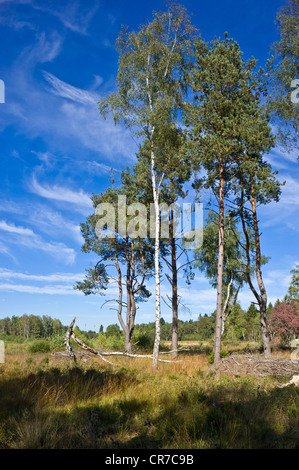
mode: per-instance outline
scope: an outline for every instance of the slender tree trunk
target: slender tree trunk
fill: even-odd
[[[125,244],[126,248],[126,262],[127,266],[126,281],[127,306],[126,317],[126,328],[125,333],[126,337],[125,352],[132,352],[132,343],[131,332],[130,332],[132,304],[132,278],[131,267],[130,250],[129,245],[128,236],[126,236]]]
[[[160,283],[159,260],[160,230],[159,200],[158,188],[157,188],[155,172],[155,156],[153,147],[153,143],[151,140],[151,173],[153,193],[154,204],[155,210],[155,250],[154,254],[155,268],[155,296],[156,306],[155,329],[155,338],[153,352],[153,361],[152,366],[153,370],[158,370],[158,359],[160,343],[160,338],[161,334],[160,329],[160,318],[161,314],[160,303]],[[154,130],[152,130],[152,138]]]
[[[271,350],[269,337],[266,317],[267,301],[267,296],[261,273],[261,254],[256,207],[255,199],[252,193],[251,203],[254,228],[256,259],[255,263],[256,269],[256,276],[260,292],[260,296],[253,285],[251,278],[250,242],[244,218],[244,191],[242,183],[241,185],[241,203],[240,214],[244,236],[246,242],[245,246],[246,250],[247,262],[246,273],[247,271],[247,282],[258,303],[260,312],[260,317],[261,331],[264,353],[266,357],[271,357]]]
[[[125,334],[125,352],[131,354],[132,352],[132,335],[130,330],[126,329]]]
[[[174,236],[174,232],[173,217],[174,217],[173,210],[171,210],[171,257],[172,279],[172,344],[171,351],[172,351],[171,355],[172,359],[177,358],[178,354],[178,296],[177,275],[177,270],[176,249],[176,245]]]
[[[171,358],[175,360],[178,356],[178,285],[176,249],[175,228],[174,214],[174,210],[172,207],[170,211],[169,229],[171,252],[171,265],[172,279],[171,283],[172,291],[172,335]],[[170,176],[170,188],[171,202],[173,203],[175,199],[173,180]]]
[[[269,335],[268,331],[266,314],[267,306],[267,295],[264,283],[262,278],[261,267],[261,256],[260,239],[256,207],[256,203],[255,198],[253,194],[253,187],[251,183],[251,192],[252,190],[251,201],[252,213],[254,228],[255,245],[256,257],[256,277],[258,285],[260,292],[259,300],[260,316],[261,332],[263,344],[264,354],[267,358],[271,356],[271,349]]]
[[[224,172],[223,160],[224,159],[220,158],[219,169],[219,235],[218,265],[217,280],[217,300],[216,321],[216,325],[214,341],[214,363],[218,363],[221,359],[220,355],[221,349],[221,341],[222,319],[222,306],[223,284],[223,273],[224,251]]]
[[[122,316],[122,305],[123,307],[122,299],[123,295],[122,280],[122,275],[118,260],[118,254],[116,249],[115,251],[115,264],[118,274],[118,286],[119,290],[118,309],[117,313],[118,315],[118,319],[121,326],[125,334],[126,341],[125,345],[125,349],[127,350],[128,340],[128,333],[129,331],[126,324],[124,322]]]
[[[230,298],[230,295],[231,285],[233,281],[233,277],[231,277],[227,289],[227,293],[225,301],[223,308],[222,315],[222,322],[221,333],[221,337],[223,336],[225,327],[225,322],[227,318],[228,315],[227,314],[228,303]]]
[[[160,318],[161,314],[160,305],[160,284],[159,261],[160,230],[159,200],[159,187],[157,187],[155,168],[156,161],[154,147],[154,138],[155,126],[150,126],[150,131],[151,161],[151,175],[153,195],[155,211],[155,247],[154,252],[155,274],[155,301],[156,305],[155,310],[156,310],[155,323],[155,338],[153,352],[153,361],[152,366],[153,370],[158,370],[158,359],[160,343]],[[146,79],[149,108],[152,113],[153,110],[153,103],[149,85],[149,75]],[[148,55],[148,68],[150,71],[150,55]]]
[[[131,295],[131,313],[130,322],[128,326],[128,334],[127,347],[126,352],[131,353],[132,353],[132,346],[134,329],[135,325],[136,309],[136,305],[134,296],[134,292],[132,290]]]

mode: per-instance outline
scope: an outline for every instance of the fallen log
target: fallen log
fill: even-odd
[[[292,379],[287,383],[282,385],[278,385],[279,388],[283,388],[291,385],[299,386],[299,375],[294,375]]]
[[[96,350],[87,345],[74,334],[73,329],[75,323],[76,317],[75,317],[69,326],[65,335],[64,340],[66,347],[67,354],[70,358],[76,362],[76,357],[72,348],[70,344],[70,338],[72,338],[80,347],[89,352],[100,357],[103,361],[108,363],[111,365],[116,365],[104,358],[104,356],[122,356],[136,358],[148,358],[153,359],[153,355],[145,355],[128,353],[124,352],[114,351],[108,352],[104,352]],[[158,358],[158,361],[167,363],[180,362],[178,361],[174,361],[162,359]]]

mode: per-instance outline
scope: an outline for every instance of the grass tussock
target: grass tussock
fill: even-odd
[[[269,448],[298,448],[298,416],[299,396],[297,387],[278,388],[275,378],[239,377],[230,377],[207,374],[209,355],[204,352],[194,354],[182,353],[179,362],[160,364],[158,373],[152,372],[150,359],[114,358],[115,366],[110,366],[95,358],[85,363],[80,360],[76,366],[70,365],[67,359],[56,358],[46,353],[31,354],[27,351],[20,354],[13,352],[7,353],[5,364],[0,364],[0,448],[43,449],[109,449],[142,448],[158,449]]]

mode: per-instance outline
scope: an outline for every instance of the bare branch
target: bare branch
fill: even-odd
[[[67,352],[69,357],[75,362],[76,362],[76,357],[74,353],[70,344],[70,335],[71,337],[73,327],[75,323],[76,317],[75,317],[69,326],[65,335],[64,340],[64,344],[65,342]]]
[[[100,352],[94,349],[87,345],[76,336],[73,332],[73,327],[75,323],[76,316],[68,328],[65,338],[65,342],[68,354],[76,362],[76,357],[70,345],[69,341],[70,337],[81,347],[85,350],[100,357],[103,361],[108,363],[111,365],[116,365],[103,357],[104,356],[123,356],[127,357],[148,358],[153,359],[153,355],[146,355],[132,354],[124,352],[117,352],[119,351],[111,352]],[[158,358],[158,361],[170,363],[175,361],[167,360],[163,360]]]

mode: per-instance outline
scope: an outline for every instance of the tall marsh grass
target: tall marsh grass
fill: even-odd
[[[161,363],[158,374],[151,371],[151,359],[112,358],[116,366],[110,366],[95,358],[85,363],[79,361],[75,367],[64,358],[56,358],[48,353],[32,353],[28,351],[21,354],[10,352],[6,355],[6,364],[0,364],[0,448],[43,449],[110,449],[133,448],[167,449],[238,448],[298,448],[298,419],[299,393],[295,387],[277,388],[277,380],[272,378],[264,379],[253,377],[219,377],[213,374],[203,374],[208,367],[208,353],[182,354],[178,363]]]

